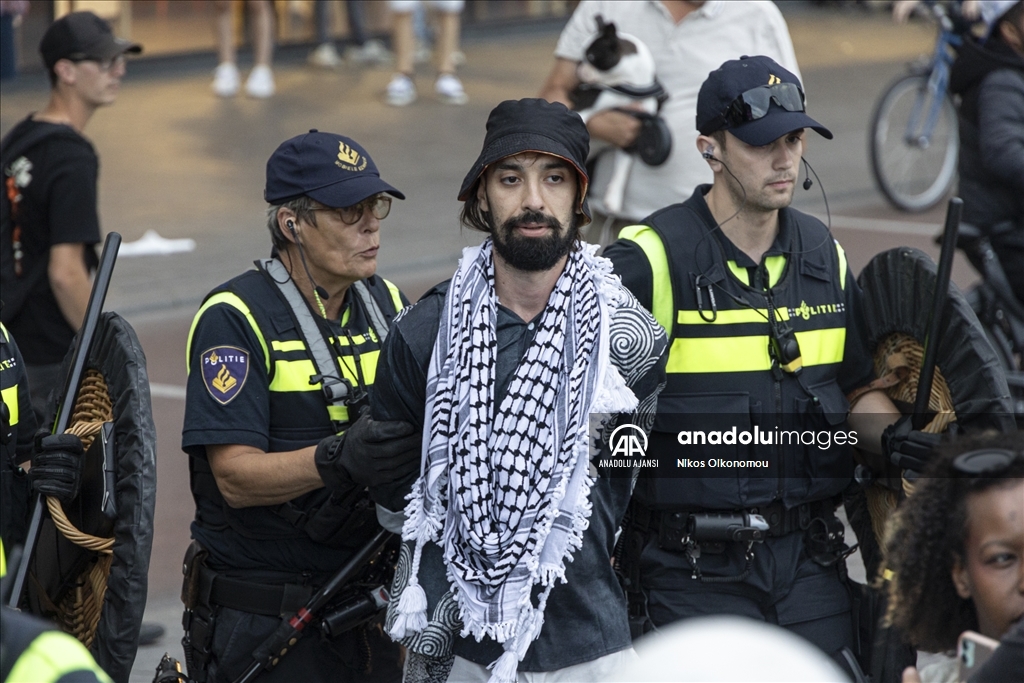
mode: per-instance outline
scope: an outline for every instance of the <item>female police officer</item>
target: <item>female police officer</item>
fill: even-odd
[[[197,508],[191,532],[195,541],[186,558],[186,652],[191,676],[200,681],[232,681],[252,662],[252,652],[334,572],[379,529],[365,490],[418,468],[419,439],[408,424],[357,419],[374,379],[378,350],[393,316],[408,302],[393,284],[375,276],[381,221],[388,214],[392,197],[405,197],[381,179],[373,161],[361,146],[345,136],[312,131],[284,142],[268,160],[265,196],[273,245],[272,258],[210,292],[195,318],[187,346],[189,372],[182,447],[190,455],[191,487]],[[342,681],[398,680],[397,650],[372,623],[323,643],[314,638],[301,639],[261,680]]]

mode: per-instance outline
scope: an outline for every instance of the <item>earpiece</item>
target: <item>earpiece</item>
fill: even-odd
[[[313,287],[316,294],[322,299],[329,299],[328,292],[322,287],[316,284],[312,277],[305,259],[304,252],[302,245],[298,240],[297,232],[294,220],[288,219],[285,224],[296,240],[296,242],[303,267]]]
[[[714,147],[715,146],[711,145],[701,153],[704,159],[713,160],[715,159],[714,154]]]

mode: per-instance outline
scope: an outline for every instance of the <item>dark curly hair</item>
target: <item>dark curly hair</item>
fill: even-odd
[[[960,597],[953,582],[952,571],[956,559],[965,560],[965,544],[968,531],[967,504],[968,497],[996,487],[1016,485],[1024,475],[1024,436],[1017,434],[964,438],[949,446],[929,467],[891,521],[885,544],[886,565],[894,574],[888,585],[889,598],[887,620],[902,630],[909,641],[922,650],[940,652],[955,648],[958,636],[965,630],[978,630],[978,621],[973,601]],[[981,448],[1009,449],[1017,456],[1005,470],[986,477],[964,475],[953,467],[957,455]]]

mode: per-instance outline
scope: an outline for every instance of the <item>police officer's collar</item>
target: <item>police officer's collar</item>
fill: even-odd
[[[713,185],[705,184],[697,187],[694,192],[693,198],[699,200],[692,203],[707,228],[715,237],[722,248],[724,256],[727,261],[734,261],[739,267],[750,268],[760,265],[735,245],[718,225],[707,204],[705,196]],[[779,222],[779,230],[770,248],[765,252],[764,256],[790,253],[799,250],[799,246],[794,246],[795,225],[788,207],[779,210],[778,218]]]

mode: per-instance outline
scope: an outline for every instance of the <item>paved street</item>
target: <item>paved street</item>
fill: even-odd
[[[166,238],[193,238],[199,247],[193,253],[120,259],[114,274],[106,309],[119,311],[133,323],[147,353],[158,436],[158,494],[147,619],[164,622],[169,634],[157,645],[140,649],[131,681],[148,681],[164,650],[180,657],[180,569],[193,511],[185,457],[180,449],[185,373],[185,338],[191,318],[204,293],[269,252],[262,194],[265,161],[280,141],[311,128],[343,133],[361,142],[370,151],[386,179],[407,194],[383,225],[379,272],[398,283],[413,300],[433,283],[451,275],[462,246],[479,242],[479,235],[458,227],[456,191],[480,148],[487,112],[500,100],[536,95],[550,67],[558,26],[467,35],[462,76],[471,102],[463,107],[447,107],[432,99],[432,73],[422,69],[418,81],[422,99],[411,107],[395,110],[378,99],[390,75],[388,71],[344,67],[334,72],[315,71],[304,65],[305,50],[283,50],[275,66],[278,94],[270,100],[218,99],[208,90],[215,59],[208,55],[130,64],[117,105],[97,113],[87,130],[101,157],[100,198],[102,227],[132,241],[153,229]],[[886,84],[902,72],[907,62],[931,49],[934,34],[928,25],[893,26],[885,15],[813,10],[802,3],[786,10],[808,94],[809,112],[837,135],[831,143],[812,135],[808,156],[826,188],[834,235],[844,244],[855,273],[877,252],[899,245],[915,246],[938,256],[930,238],[938,231],[944,208],[915,216],[892,211],[874,187],[868,169],[866,131],[874,103]],[[29,111],[43,107],[47,93],[45,77],[37,74],[0,90],[0,130],[5,132]],[[807,193],[800,189],[797,206],[825,217],[819,184]],[[973,271],[958,258],[953,281],[964,287],[974,279]]]

